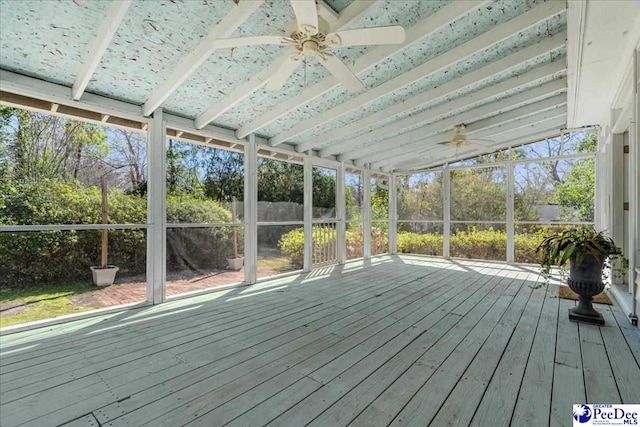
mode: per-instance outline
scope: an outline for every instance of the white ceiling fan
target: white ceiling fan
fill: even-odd
[[[460,146],[471,145],[475,145],[487,149],[491,149],[491,146],[495,141],[483,139],[471,139],[466,135],[465,130],[466,129],[464,124],[459,124],[454,127],[453,131],[453,135],[451,139],[445,141],[439,142],[436,144],[455,147],[456,151]]]
[[[333,53],[332,48],[360,45],[398,44],[405,41],[405,32],[403,26],[391,26],[370,28],[333,32],[329,32],[329,24],[318,16],[315,0],[290,0],[296,18],[293,22],[290,37],[272,36],[260,36],[226,39],[220,39],[215,42],[218,48],[232,48],[236,47],[266,44],[275,45],[288,45],[293,47],[292,54],[279,65],[275,73],[270,79],[266,86],[267,90],[275,90],[280,89],[303,60],[307,57],[313,57],[328,69],[331,74],[345,87],[350,91],[358,91],[362,89],[363,85],[351,70]]]

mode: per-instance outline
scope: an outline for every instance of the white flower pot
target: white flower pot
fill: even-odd
[[[237,258],[228,258],[227,261],[230,269],[235,271],[239,270],[243,267],[244,261],[244,257],[239,257]]]
[[[116,274],[119,269],[118,267],[109,264],[106,268],[102,268],[98,266],[91,266],[90,268],[92,272],[93,280],[94,284],[98,286],[107,286],[112,285],[115,279]]]

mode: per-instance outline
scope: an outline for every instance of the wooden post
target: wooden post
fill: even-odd
[[[237,233],[237,228],[234,224],[233,229],[233,248],[234,258],[238,258],[238,254]],[[232,223],[235,224],[236,220],[236,198],[234,195],[232,198],[232,204],[231,208],[232,214]]]
[[[108,209],[107,186],[107,178],[105,174],[101,177],[102,213],[102,224],[108,224]],[[108,261],[108,230],[103,228],[102,233],[101,263],[101,268],[106,268]]]

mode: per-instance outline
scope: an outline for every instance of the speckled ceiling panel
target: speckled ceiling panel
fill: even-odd
[[[185,58],[230,10],[233,6],[232,1],[204,0],[166,0],[156,1],[134,1],[86,90],[108,96],[142,103],[148,98],[152,91],[166,79],[181,60]]]
[[[465,60],[447,69],[420,80],[381,98],[357,110],[299,136],[293,141],[303,141],[307,138],[325,134],[333,129],[341,127],[396,104],[407,100],[427,90],[440,86],[445,83],[482,67],[488,64],[541,41],[566,29],[566,14],[561,14],[526,31],[521,32],[485,51],[477,53]],[[501,79],[501,75],[496,78],[480,82],[484,86],[497,83]],[[450,99],[459,97],[463,93],[459,91],[451,94]],[[541,58],[541,62],[555,59],[553,55]],[[423,110],[435,104],[430,103],[415,111]],[[468,93],[469,88],[463,92]]]
[[[566,48],[562,47],[552,52],[549,56],[546,55],[535,58],[521,65],[487,79],[478,82],[462,90],[456,91],[446,96],[432,100],[432,101],[421,106],[409,110],[401,114],[388,117],[365,129],[355,133],[346,138],[333,141],[318,148],[322,148],[341,144],[350,139],[367,133],[374,132],[378,129],[382,128],[398,120],[415,115],[421,112],[435,107],[439,105],[464,96],[471,93],[504,81],[532,70],[537,67],[555,61],[565,61]],[[519,89],[506,92],[507,96],[519,91],[524,90],[528,87],[540,84],[542,80],[534,83],[528,86],[524,86]],[[468,108],[462,108],[464,109],[452,110],[446,115],[442,116],[444,118],[470,109]],[[491,102],[495,101],[498,97],[492,97]],[[473,109],[479,105],[474,104]],[[340,121],[344,124],[344,119]]]
[[[88,91],[140,104],[150,95],[233,7],[233,0],[137,0],[131,6],[88,87]],[[71,86],[87,48],[107,11],[109,2],[84,0],[62,1],[26,1],[0,0],[0,67]],[[274,46],[253,46],[215,52],[163,105],[169,111],[194,118],[235,88],[264,69],[290,48]],[[376,87],[531,9],[545,0],[496,0],[489,5],[475,11],[358,76],[367,88]],[[295,138],[293,142],[320,135],[408,99],[431,88],[436,87],[566,29],[566,16],[562,14],[543,24],[514,36],[489,49],[477,53],[446,70],[428,76],[344,116]],[[259,90],[217,119],[214,123],[236,129],[325,78],[329,72],[311,58],[305,66],[300,66],[281,90],[275,91]],[[400,24],[408,28],[447,5],[452,0],[414,1],[387,0],[372,7],[362,16],[347,27],[351,29]],[[255,35],[288,35],[294,17],[289,1],[267,0],[231,37]],[[303,106],[260,130],[259,134],[271,137],[359,95],[338,86],[307,105]],[[527,65],[491,79],[380,123],[382,125],[503,80],[545,62],[546,58],[537,58]],[[376,47],[336,48],[336,53],[349,65]],[[328,0],[329,5],[339,12],[349,4],[351,0]],[[566,54],[562,49],[553,55]]]
[[[71,85],[81,66],[84,55],[88,45],[94,38],[98,28],[107,12],[108,2],[101,2],[80,0],[70,1],[31,1],[1,0],[0,5],[0,64],[5,69],[40,78],[56,83]]]
[[[290,79],[283,89],[276,91],[259,90],[225,114],[216,120],[216,124],[233,127],[244,124],[259,115],[303,91],[305,87],[313,85],[329,74],[324,68],[312,59],[306,68],[306,81],[304,77],[304,73],[300,71]],[[387,1],[373,7],[364,15],[349,25],[349,29],[394,25],[400,25],[407,28],[430,15],[448,3],[448,1],[433,1],[427,2],[405,1]],[[338,49],[334,50],[346,64],[351,65],[356,59],[375,48],[358,46]],[[340,98],[346,100],[351,96],[340,86],[315,101],[321,101],[330,96],[335,97],[337,93]]]
[[[165,103],[165,107],[170,111],[191,117],[196,116],[221,98],[236,86],[241,84],[255,74],[267,67],[283,52],[292,48],[276,46],[259,45],[228,49],[217,50]],[[294,16],[293,10],[288,2],[265,2],[231,37],[242,37],[258,35],[288,35]],[[314,80],[322,77],[325,70],[318,70],[314,66],[312,71],[307,67],[307,78]],[[289,90],[301,76],[300,69],[288,82],[282,92]],[[238,123],[231,123],[229,126],[236,127]]]
[[[538,3],[527,1],[499,0],[487,6],[474,11],[429,37],[421,43],[416,43],[380,64],[368,72],[358,75],[367,88],[375,87],[414,68],[439,55],[523,13]],[[337,87],[321,98],[274,122],[259,131],[267,136],[272,136],[297,124],[332,108],[358,95],[346,92],[342,87]]]

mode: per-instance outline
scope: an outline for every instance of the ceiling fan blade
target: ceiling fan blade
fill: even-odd
[[[274,74],[269,80],[265,87],[266,89],[271,91],[280,89],[294,72],[301,62],[300,59],[295,57],[295,55],[293,55],[285,59],[279,66]]]
[[[364,87],[357,77],[339,58],[332,54],[325,53],[325,57],[323,58],[318,57],[318,59],[339,82],[348,90],[352,92],[362,90]]]
[[[319,28],[318,17],[315,0],[289,0],[294,11],[299,30],[303,32],[308,32],[313,35],[317,33]]]
[[[225,39],[219,39],[214,42],[214,46],[218,49],[231,48],[245,46],[260,45],[264,44],[269,45],[284,45],[286,44],[282,36],[254,36],[252,37],[233,38]]]
[[[385,27],[381,27],[350,30],[327,34],[327,40],[330,45],[339,46],[370,45],[399,44],[405,42],[405,29],[401,26],[389,26]]]

